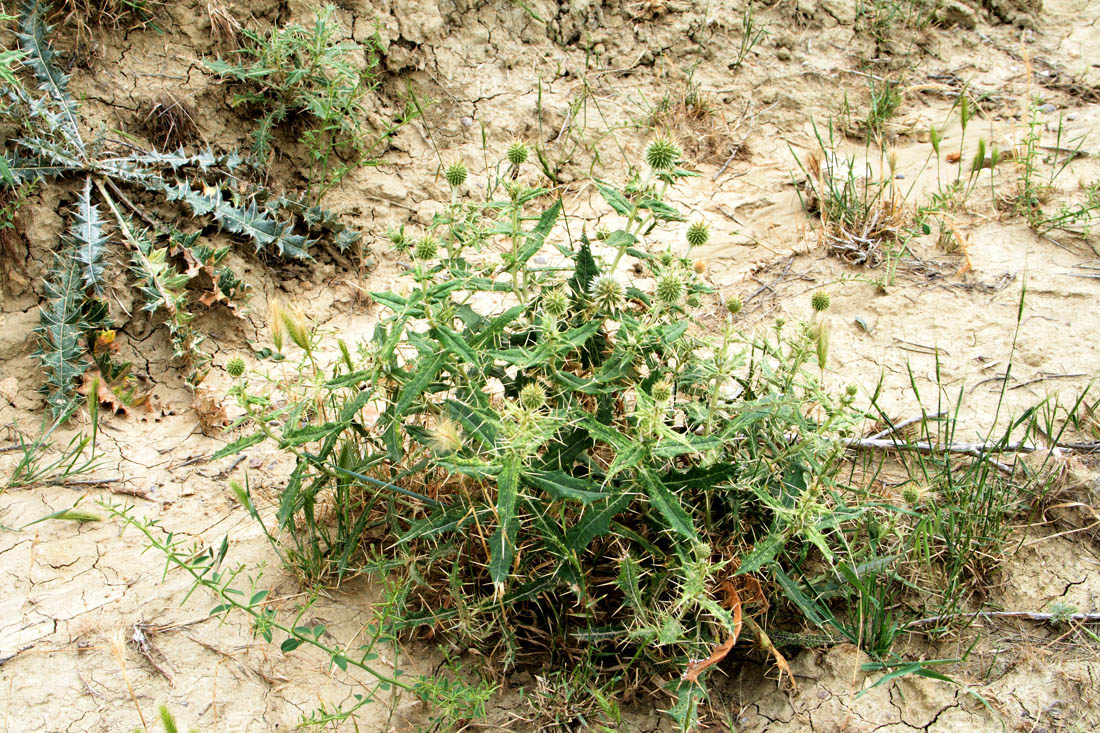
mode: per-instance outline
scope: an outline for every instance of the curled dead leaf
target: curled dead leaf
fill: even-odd
[[[119,396],[108,382],[103,378],[98,370],[88,370],[83,376],[83,381],[77,392],[82,395],[89,396],[94,387],[101,408],[109,409],[112,414],[125,416],[129,415],[129,405]]]

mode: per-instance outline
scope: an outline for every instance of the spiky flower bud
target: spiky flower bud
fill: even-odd
[[[243,359],[239,357],[234,357],[227,362],[226,369],[228,374],[234,378],[239,378],[244,374],[246,365]]]
[[[730,314],[737,314],[743,309],[743,301],[738,296],[733,296],[726,300],[726,308]]]
[[[547,394],[545,388],[537,382],[530,382],[521,389],[520,396],[520,402],[523,407],[529,411],[533,412],[545,407],[547,400]]]
[[[672,384],[667,378],[658,381],[653,384],[651,388],[651,395],[656,402],[661,403],[667,402],[672,397]]]
[[[528,159],[528,147],[522,142],[517,141],[511,144],[508,149],[506,155],[509,162],[514,166],[522,165]]]
[[[421,260],[430,260],[436,257],[438,250],[438,242],[433,236],[425,236],[417,242],[414,251],[414,258]]]
[[[811,303],[812,307],[815,312],[823,312],[829,308],[831,300],[829,294],[825,291],[818,291],[812,296]]]
[[[448,183],[453,188],[459,188],[466,180],[468,172],[465,164],[461,161],[457,161],[446,168],[444,176]]]
[[[664,272],[658,279],[656,287],[656,294],[659,300],[669,305],[676,305],[684,295],[684,284],[683,279],[680,274],[674,271]]]
[[[681,151],[674,143],[664,138],[658,138],[649,144],[646,150],[645,157],[648,164],[656,171],[667,171],[673,169],[680,159]]]
[[[609,228],[605,227],[599,227],[596,231],[595,236],[598,241],[606,241],[610,236],[611,232]]]
[[[591,297],[598,306],[606,310],[612,310],[620,305],[624,299],[625,295],[623,286],[611,276],[605,275],[594,280],[591,286]]]
[[[399,252],[404,252],[408,251],[412,244],[411,240],[406,236],[403,224],[400,228],[394,227],[390,227],[387,232],[387,237],[390,241],[393,249]]]
[[[560,288],[555,288],[544,293],[543,298],[543,307],[547,314],[556,317],[561,317],[565,315],[569,309],[570,303],[568,295]]]
[[[848,384],[846,387],[846,395],[849,397],[854,398],[858,392],[858,387],[854,384]]]
[[[686,235],[687,242],[694,247],[705,245],[709,238],[709,229],[706,223],[700,221],[692,224],[688,229]]]

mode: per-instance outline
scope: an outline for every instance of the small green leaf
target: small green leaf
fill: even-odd
[[[735,574],[740,575],[755,572],[773,560],[784,547],[786,543],[786,538],[781,532],[767,535],[764,541],[757,543],[751,552],[743,558],[739,567]]]
[[[638,472],[639,478],[649,498],[651,505],[655,507],[665,520],[669,528],[682,537],[688,540],[697,539],[697,534],[690,516],[684,509],[676,496],[670,492],[657,475],[650,468],[644,468]]]
[[[581,519],[566,533],[566,542],[570,549],[578,555],[583,552],[591,541],[597,537],[605,535],[610,531],[610,521],[629,506],[633,498],[632,494],[625,492],[604,503],[595,503],[586,507]]]
[[[401,395],[393,411],[395,416],[403,416],[416,398],[420,396],[436,377],[441,369],[447,356],[446,352],[440,351],[425,359],[422,359],[415,375],[401,390]]]
[[[515,266],[520,268],[543,247],[546,238],[556,222],[562,208],[562,200],[558,199],[551,208],[544,212],[533,230],[527,234],[524,244],[517,254]]]
[[[291,637],[284,640],[280,646],[281,651],[284,653],[288,653],[297,649],[302,643],[299,639]]]
[[[610,482],[610,480],[620,472],[633,468],[641,463],[646,454],[646,449],[641,443],[631,443],[621,450],[617,451],[613,460],[606,473],[605,482]]]
[[[574,477],[559,471],[550,471],[543,473],[531,473],[524,477],[526,481],[537,488],[544,489],[554,500],[572,500],[587,504],[608,498],[609,494],[600,490],[594,482]]]
[[[265,433],[260,432],[247,436],[245,436],[227,445],[213,455],[210,460],[215,461],[228,456],[233,455],[247,448],[260,443],[264,441],[266,437]]]
[[[518,480],[521,463],[520,458],[514,454],[504,457],[502,470],[497,479],[498,493],[496,507],[499,528],[491,539],[490,578],[495,584],[502,585],[510,573],[515,550],[514,546],[516,530],[515,505],[518,493]]]
[[[481,361],[477,354],[465,340],[463,336],[444,325],[440,324],[433,328],[432,332],[442,345],[449,351],[464,362],[472,366],[478,366]]]
[[[600,193],[609,206],[619,214],[625,216],[629,216],[632,212],[632,207],[627,199],[619,191],[608,184],[595,178],[594,180],[595,184]]]

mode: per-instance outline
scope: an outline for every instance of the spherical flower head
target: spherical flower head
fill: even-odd
[[[519,400],[521,405],[527,410],[533,412],[539,410],[545,406],[547,401],[547,394],[545,388],[537,382],[530,382],[521,389]]]
[[[609,228],[605,227],[599,227],[596,232],[595,236],[598,241],[606,241],[610,236],[611,232]]]
[[[828,293],[824,291],[818,291],[812,296],[811,303],[812,307],[815,312],[822,312],[828,309],[830,305],[830,297]]]
[[[405,252],[409,250],[412,244],[411,240],[406,236],[403,225],[400,228],[394,227],[389,228],[386,236],[390,241],[393,249],[399,252]]]
[[[696,222],[689,227],[686,234],[687,241],[691,246],[695,247],[704,245],[709,240],[709,227],[703,222]]]
[[[681,152],[677,145],[665,138],[658,138],[648,145],[645,155],[647,163],[656,171],[668,171],[673,169],[680,160]]]
[[[414,257],[419,260],[430,260],[436,257],[438,250],[438,243],[436,239],[430,235],[424,237],[417,242],[414,249]]]
[[[239,378],[244,374],[246,365],[243,359],[239,357],[231,358],[225,367],[229,375],[234,378]]]
[[[658,279],[656,287],[656,294],[658,299],[668,305],[676,305],[684,295],[684,284],[683,279],[680,274],[674,271],[664,272]]]
[[[606,310],[612,310],[620,305],[626,296],[623,286],[611,276],[605,275],[594,280],[590,288],[591,296],[593,300],[597,305]]]
[[[429,431],[430,443],[433,449],[439,454],[448,454],[460,450],[462,446],[461,430],[455,422],[444,417]]]
[[[565,315],[569,309],[570,303],[568,295],[560,287],[549,290],[543,294],[543,307],[546,313],[554,317],[559,318]]]
[[[743,303],[741,299],[735,295],[726,300],[726,308],[731,315],[735,315],[741,311],[743,307]]]
[[[672,397],[672,383],[666,378],[658,381],[653,384],[651,388],[651,395],[656,402],[661,403],[667,402]]]
[[[848,384],[846,387],[846,396],[853,398],[857,395],[858,391],[857,385],[853,384]]]
[[[461,160],[452,164],[446,168],[444,175],[449,185],[453,188],[458,188],[466,181],[468,172],[466,166]]]
[[[522,165],[528,158],[529,151],[526,145],[522,142],[517,141],[511,144],[507,150],[506,157],[511,165],[516,166]]]

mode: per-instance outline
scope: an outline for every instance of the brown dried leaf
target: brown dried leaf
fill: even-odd
[[[107,408],[115,415],[129,416],[129,407],[115,392],[110,385],[102,376],[98,370],[90,370],[83,375],[83,383],[78,389],[78,393],[87,396],[92,392],[94,382],[97,386],[97,398],[101,408]]]
[[[732,636],[721,644],[717,646],[711,654],[706,659],[690,662],[687,669],[682,676],[682,680],[692,683],[697,683],[699,675],[706,669],[724,659],[733,647],[736,641],[736,637]]]
[[[706,669],[718,663],[726,657],[740,635],[743,625],[741,600],[733,584],[728,580],[722,582],[718,589],[727,594],[725,606],[733,611],[733,621],[734,625],[733,634],[724,642],[716,647],[706,659],[689,663],[688,667],[681,678],[691,683],[697,683],[699,675]]]
[[[755,635],[758,642],[765,651],[770,653],[780,671],[780,681],[784,672],[787,676],[792,690],[797,690],[797,684],[788,663],[783,655],[779,651],[766,633],[751,617],[747,617],[746,621]]]
[[[214,435],[230,423],[224,407],[216,395],[206,389],[196,389],[193,398],[193,407],[200,423],[200,428],[204,435]]]

